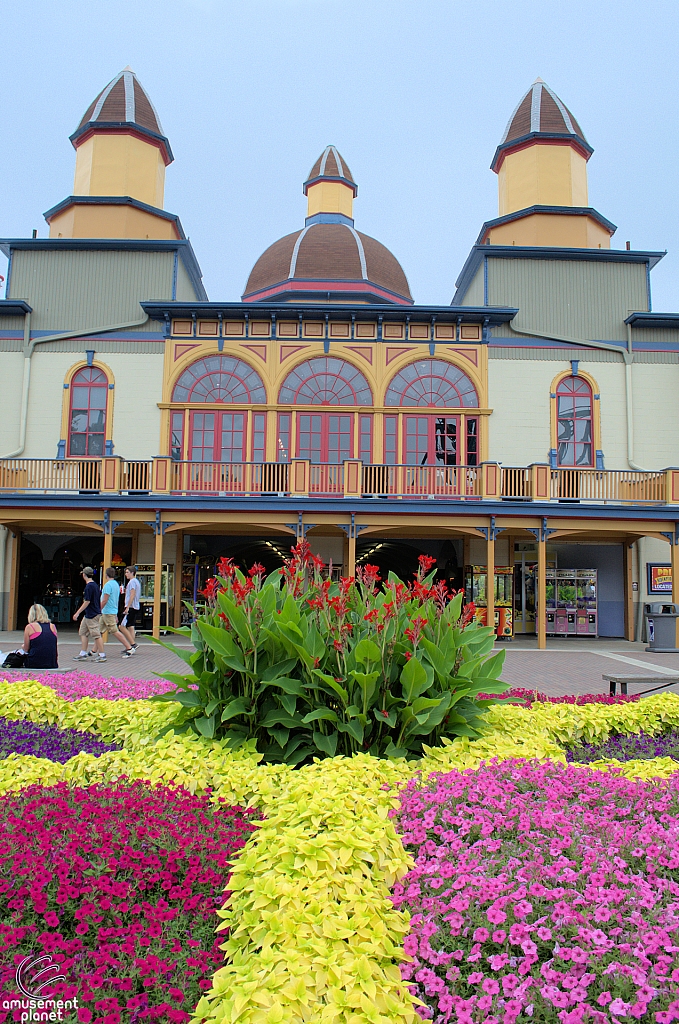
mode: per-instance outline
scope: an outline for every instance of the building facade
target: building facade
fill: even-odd
[[[539,78],[514,110],[491,165],[499,180],[498,217],[485,223],[459,276],[450,306],[417,306],[400,263],[386,247],[354,226],[355,181],[343,156],[331,145],[317,159],[303,185],[308,211],[303,227],[271,244],[252,269],[240,302],[207,300],[199,266],[178,217],[163,209],[164,176],[173,156],[158,115],[134,72],[127,67],[93,101],[71,139],[77,155],[73,193],[46,213],[50,237],[2,240],[9,262],[6,298],[0,301],[0,359],[5,387],[0,425],[0,623],[14,628],[34,599],[48,604],[57,620],[68,621],[82,564],[140,564],[150,630],[180,620],[222,554],[274,569],[296,541],[305,537],[332,571],[352,574],[362,561],[407,576],[422,551],[432,555],[453,587],[465,586],[500,636],[535,632],[542,647],[550,634],[639,637],[642,605],[650,593],[679,593],[679,315],[652,311],[650,273],[664,253],[611,248],[615,226],[587,203],[587,163],[593,151],[574,116]]]

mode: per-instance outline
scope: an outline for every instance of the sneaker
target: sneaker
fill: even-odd
[[[135,643],[131,645],[131,650],[134,652],[136,652],[138,648],[138,645],[135,641]]]
[[[79,653],[79,654],[74,657],[73,660],[78,661],[85,661],[89,658],[87,654],[84,655]]]
[[[106,655],[105,654],[103,655],[99,655],[97,659],[97,663],[102,663],[106,661],[107,659]]]
[[[128,658],[134,655],[135,654],[135,650],[131,648],[131,649],[126,650],[123,652],[122,657]]]

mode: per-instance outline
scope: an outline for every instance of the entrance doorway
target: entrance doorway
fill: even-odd
[[[353,415],[332,413],[299,413],[297,419],[297,458],[307,459],[313,464],[327,463],[339,465],[345,460],[353,458]]]

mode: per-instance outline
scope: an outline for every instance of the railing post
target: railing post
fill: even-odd
[[[310,460],[291,460],[290,465],[290,495],[294,497],[309,497],[310,471]]]
[[[115,492],[119,493],[122,489],[123,459],[117,456],[107,456],[102,459],[101,474],[101,492]]]
[[[667,504],[679,504],[679,469],[673,468],[669,468],[665,470],[665,500]]]
[[[167,493],[170,491],[171,477],[171,459],[168,457],[154,457],[152,463],[152,471],[151,490],[155,493]]]
[[[360,497],[362,492],[362,476],[363,464],[361,460],[345,460],[343,464],[344,469],[343,476],[343,491],[344,497]]]
[[[481,499],[499,500],[501,496],[502,471],[499,463],[489,462],[485,462],[481,464]]]
[[[551,469],[549,464],[534,464],[529,467],[530,472],[532,499],[535,501],[546,501],[550,499],[551,495]]]

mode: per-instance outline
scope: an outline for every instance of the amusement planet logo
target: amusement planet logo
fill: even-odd
[[[66,1000],[43,997],[41,993],[46,986],[66,981],[65,976],[60,973],[60,964],[54,961],[50,955],[46,954],[38,957],[28,956],[23,959],[16,969],[15,975],[16,985],[23,998],[3,999],[2,1010],[21,1010],[20,1022],[65,1021],[64,1012],[78,1008],[78,1002],[76,998]]]

